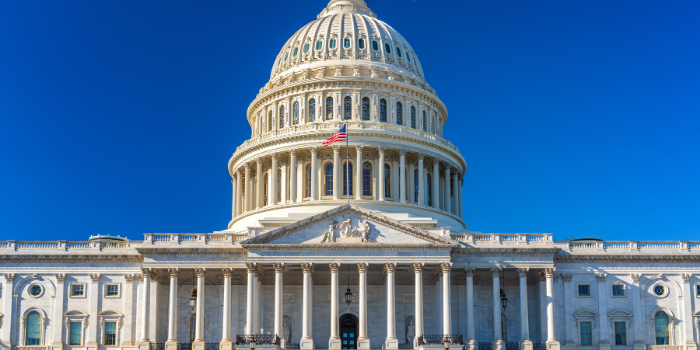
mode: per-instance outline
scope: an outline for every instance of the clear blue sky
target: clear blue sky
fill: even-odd
[[[370,7],[409,41],[422,61],[427,79],[448,107],[449,118],[445,136],[460,148],[468,164],[464,189],[464,213],[469,229],[486,232],[554,232],[555,239],[594,234],[609,240],[700,240],[700,2],[694,0],[667,2],[652,1],[468,0],[453,1],[403,0],[367,0]],[[245,109],[269,78],[271,65],[284,42],[323,9],[327,1],[138,1],[0,1],[0,239],[86,239],[92,234],[114,234],[142,240],[142,232],[209,232],[226,228],[231,212],[231,185],[226,163],[237,146],[250,137]]]

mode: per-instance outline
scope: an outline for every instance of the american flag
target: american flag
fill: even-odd
[[[347,124],[346,124],[341,127],[339,131],[329,138],[323,142],[323,147],[326,147],[331,144],[337,141],[345,141],[347,136],[346,131]]]

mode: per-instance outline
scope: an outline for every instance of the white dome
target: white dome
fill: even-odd
[[[341,63],[350,67],[370,66],[376,69],[389,69],[413,76],[425,81],[422,68],[416,55],[409,43],[392,27],[378,19],[362,0],[332,0],[316,19],[298,30],[286,43],[278,55],[271,73],[271,81],[292,72],[327,65],[335,65]]]

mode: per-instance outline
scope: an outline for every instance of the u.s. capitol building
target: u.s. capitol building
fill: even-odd
[[[448,116],[446,107],[426,81],[422,64],[411,46],[396,30],[378,19],[362,0],[332,0],[316,19],[298,30],[284,45],[275,60],[269,81],[262,87],[246,113],[252,136],[238,148],[228,162],[233,187],[232,219],[225,230],[198,234],[145,234],[142,242],[100,235],[85,241],[0,241],[0,346],[4,349],[35,350],[134,348],[141,350],[316,349],[346,349],[593,350],[697,350],[700,313],[700,242],[617,242],[592,239],[558,241],[550,233],[490,234],[468,231],[462,212],[462,181],[467,165],[459,149],[442,137]],[[320,146],[346,122],[350,141]]]

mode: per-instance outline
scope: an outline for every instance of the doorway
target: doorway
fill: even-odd
[[[340,330],[342,349],[357,349],[357,336],[358,318],[351,314],[346,314],[341,316],[339,324],[340,326]]]

